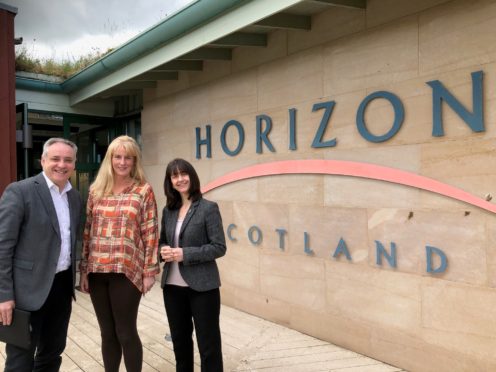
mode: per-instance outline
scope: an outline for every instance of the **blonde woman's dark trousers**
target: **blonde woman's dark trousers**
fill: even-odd
[[[118,372],[122,357],[124,357],[124,362],[127,372],[140,372],[142,368],[143,354],[142,346],[137,329],[137,319],[138,309],[142,294],[137,288],[124,274],[116,273],[90,273],[88,277],[90,294],[100,328],[102,340],[102,355],[106,372]]]

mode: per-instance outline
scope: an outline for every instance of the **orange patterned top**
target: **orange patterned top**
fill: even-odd
[[[143,276],[153,276],[159,273],[158,252],[158,226],[157,207],[152,187],[147,183],[139,185],[133,184],[118,195],[105,196],[97,201],[91,192],[87,203],[86,220],[83,238],[83,248],[80,269],[81,273],[123,273],[139,290],[143,292]]]

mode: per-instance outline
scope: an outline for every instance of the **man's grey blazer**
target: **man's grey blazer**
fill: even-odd
[[[179,235],[178,246],[183,249],[183,261],[179,263],[179,270],[184,280],[191,289],[202,292],[220,287],[220,276],[215,259],[224,255],[226,251],[226,244],[222,221],[218,205],[214,202],[202,198],[192,203],[184,219]],[[174,236],[179,210],[170,210],[165,207],[163,211],[159,244],[173,246]],[[165,263],[161,281],[162,289],[165,285],[170,263]]]
[[[42,173],[36,176],[10,184],[4,192],[0,200],[0,302],[14,300],[17,308],[30,311],[37,310],[44,304],[52,285],[61,248],[61,236],[56,212],[48,185]],[[70,213],[71,245],[71,253],[73,276],[73,285],[75,280],[76,239],[81,211],[81,199],[78,191],[72,189],[67,193]]]

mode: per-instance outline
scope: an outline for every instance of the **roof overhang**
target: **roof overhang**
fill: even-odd
[[[267,34],[275,29],[311,30],[311,15],[332,7],[347,7],[365,10],[367,0],[197,0],[181,10],[148,29],[85,69],[61,83],[50,82],[16,76],[16,89],[68,95],[69,106],[75,106],[87,101],[104,100],[135,94],[146,88],[156,87],[158,82],[164,80],[178,80],[178,71],[202,71],[204,60],[231,60],[233,48],[246,46],[253,47],[265,47],[267,43]]]
[[[274,14],[303,0],[254,0],[247,2],[237,2],[237,7],[218,16],[214,20],[193,29],[188,33],[172,41],[139,59],[117,70],[98,80],[70,93],[70,104],[76,104],[115,86],[125,82],[159,66],[185,55],[211,43],[216,40]],[[189,17],[189,13],[196,8],[192,6],[185,11],[177,14],[179,18]]]

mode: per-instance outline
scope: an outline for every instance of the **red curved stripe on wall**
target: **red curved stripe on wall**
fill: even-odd
[[[358,177],[385,181],[417,188],[425,190],[458,200],[494,213],[496,213],[496,205],[460,189],[424,176],[401,170],[372,164],[358,162],[334,160],[317,160],[299,160],[283,161],[260,164],[244,168],[227,174],[216,179],[202,188],[202,192],[205,193],[218,187],[242,180],[252,178],[272,175],[289,174],[319,174],[340,175]]]

